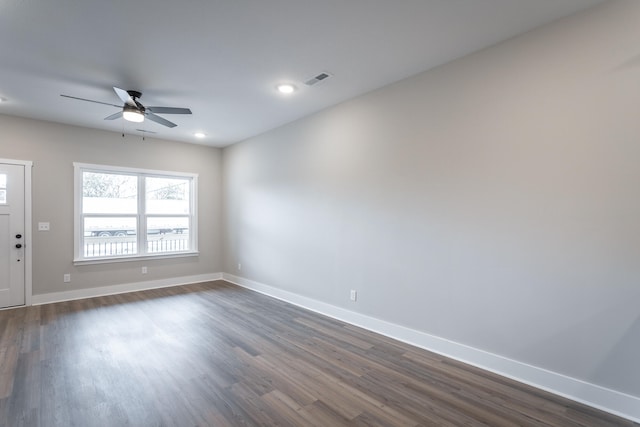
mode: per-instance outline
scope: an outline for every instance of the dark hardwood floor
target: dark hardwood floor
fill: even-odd
[[[326,427],[349,426],[632,426],[636,424],[510,380],[220,281],[193,285],[2,311],[0,315],[0,426],[26,426],[319,426]]]

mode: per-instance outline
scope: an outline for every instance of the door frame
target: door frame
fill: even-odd
[[[29,161],[0,158],[0,163],[20,166],[24,166],[24,209],[25,261],[24,265],[25,271],[25,306],[32,306],[32,235],[33,231],[32,218],[32,172],[33,162]]]

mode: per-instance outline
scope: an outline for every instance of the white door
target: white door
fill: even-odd
[[[15,306],[25,304],[25,233],[25,166],[19,165],[0,163],[0,308]]]

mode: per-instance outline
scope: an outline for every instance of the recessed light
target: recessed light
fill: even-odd
[[[194,135],[196,138],[205,138],[206,136],[206,134],[202,132],[198,132],[194,133]]]
[[[296,86],[292,84],[288,83],[284,83],[276,86],[276,88],[280,93],[285,94],[291,94],[297,90]]]

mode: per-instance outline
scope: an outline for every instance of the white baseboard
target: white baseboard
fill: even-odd
[[[541,368],[425,333],[328,304],[287,291],[223,272],[223,279],[240,286],[290,303],[398,340],[469,364],[593,407],[640,423],[640,398],[596,385]]]
[[[88,298],[119,294],[137,291],[155,289],[204,282],[217,280],[221,280],[223,276],[222,272],[206,274],[163,279],[108,286],[92,288],[79,289],[67,291],[33,295],[31,301],[33,305],[37,305]]]

